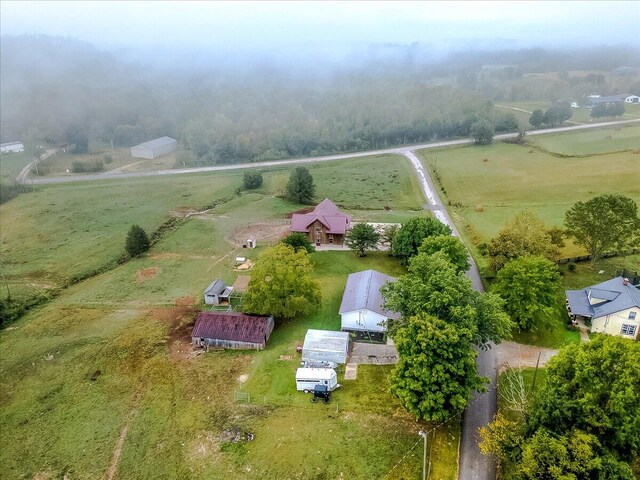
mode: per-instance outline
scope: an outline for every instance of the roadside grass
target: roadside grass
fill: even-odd
[[[32,157],[27,152],[15,152],[17,153],[3,154],[0,155],[0,179],[4,183],[10,183],[14,182],[16,178],[22,170],[25,167],[32,161]]]
[[[4,272],[10,284],[21,285],[20,291],[29,291],[24,285],[45,285],[52,288],[63,285],[72,278],[89,276],[96,271],[112,267],[123,252],[124,239],[130,225],[136,223],[151,232],[174,215],[179,217],[208,205],[218,204],[213,213],[221,217],[210,219],[217,231],[228,235],[235,228],[251,222],[281,218],[303,206],[277,197],[282,193],[292,166],[265,173],[265,186],[257,191],[235,197],[235,190],[241,185],[243,172],[215,172],[206,174],[165,177],[133,178],[95,182],[62,184],[44,186],[0,206],[1,253]],[[414,215],[406,209],[419,209],[423,201],[417,188],[412,188],[414,180],[412,171],[400,157],[380,157],[331,162],[312,166],[318,199],[340,195],[338,203],[348,209],[363,205],[373,210],[365,210],[366,219],[399,221]],[[359,182],[361,188],[351,188],[351,175],[357,172],[370,172],[375,184],[369,188],[366,181]]]
[[[514,421],[522,421],[524,416],[524,412],[520,411],[519,407],[510,401],[509,386],[517,384],[517,377],[521,375],[523,380],[524,388],[527,398],[531,400],[535,392],[533,390],[533,380],[535,374],[536,380],[535,391],[544,386],[547,376],[546,368],[538,368],[537,375],[533,366],[520,369],[510,369],[500,374],[498,382],[498,410],[508,419]]]
[[[619,125],[586,130],[567,133],[552,134],[529,137],[528,141],[543,148],[548,151],[568,155],[593,155],[625,151],[638,151],[640,147],[640,125],[634,124],[632,125]],[[637,153],[634,157],[636,164],[639,160]],[[607,156],[600,160],[608,160]]]
[[[435,165],[440,179],[442,200],[448,206],[461,233],[475,245],[488,241],[496,235],[505,222],[522,210],[532,210],[550,225],[561,226],[566,212],[576,201],[588,199],[599,194],[615,192],[628,196],[639,202],[640,194],[637,187],[638,176],[633,174],[637,169],[637,156],[630,152],[594,156],[586,158],[557,158],[526,146],[497,143],[486,147],[470,146],[443,149],[436,153],[428,150],[418,152],[427,168],[432,172]],[[569,245],[563,255],[572,256],[581,252]],[[570,138],[575,133],[567,133]]]

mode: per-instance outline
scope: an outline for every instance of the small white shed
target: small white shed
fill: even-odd
[[[154,159],[160,157],[176,150],[177,150],[177,141],[171,137],[166,136],[156,139],[131,147],[131,154],[133,158],[137,158]]]
[[[395,278],[373,270],[368,270],[349,275],[339,312],[341,316],[341,329],[348,331],[375,332],[385,332],[387,319],[399,319],[400,315],[396,312],[385,310],[383,306],[384,302],[380,290],[385,284],[395,282]]]
[[[349,343],[349,332],[319,330],[309,329],[306,334],[302,351],[302,360],[329,361],[338,364],[345,364],[348,355]]]
[[[22,142],[16,141],[12,142],[11,142],[0,144],[0,153],[16,153],[23,152],[24,150],[24,146]]]

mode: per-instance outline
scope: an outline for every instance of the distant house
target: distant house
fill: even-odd
[[[318,204],[312,212],[305,214],[292,214],[290,231],[304,233],[309,237],[310,242],[318,246],[327,244],[330,245],[342,245],[344,242],[344,237],[351,224],[351,216],[340,212],[337,206],[327,198]]]
[[[176,150],[177,148],[177,141],[167,136],[166,136],[153,140],[131,147],[131,154],[133,158],[137,158],[154,159],[160,157]]]
[[[306,333],[302,351],[302,360],[314,361],[329,361],[338,364],[345,364],[348,355],[349,341],[349,333],[345,332],[309,329]]]
[[[24,146],[21,142],[17,141],[13,142],[11,142],[0,144],[0,153],[16,153],[23,152],[24,150]]]
[[[257,316],[231,312],[199,312],[192,333],[192,345],[200,347],[212,347],[232,349],[253,349],[260,350],[264,349],[274,327],[273,317]]]
[[[583,319],[594,333],[602,333],[634,339],[638,338],[638,332],[640,324],[640,290],[632,285],[626,278],[619,277],[579,290],[566,290],[567,309],[572,320]]]
[[[626,99],[626,95],[611,95],[607,96],[595,95],[590,95],[587,100],[585,107],[590,109],[598,105],[609,105],[621,103]]]
[[[351,274],[348,277],[339,312],[341,316],[341,329],[347,331],[376,332],[380,333],[386,331],[386,322],[390,319],[400,319],[400,313],[385,310],[383,306],[383,299],[380,290],[385,284],[395,282],[396,279],[374,270],[367,270]]]
[[[216,279],[208,286],[204,293],[205,304],[210,305],[218,305],[229,302],[229,298],[233,290],[233,287],[227,287],[225,283],[220,279]]]
[[[630,95],[625,97],[625,103],[629,103],[636,104],[640,103],[640,96],[634,95]]]

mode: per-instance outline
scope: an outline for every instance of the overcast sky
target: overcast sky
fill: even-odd
[[[640,2],[590,2],[389,2],[268,2],[78,1],[52,1],[38,2],[1,0],[0,25],[2,34],[43,34],[69,36],[90,42],[100,47],[219,49],[256,52],[277,49],[313,48],[318,49],[348,49],[370,44],[389,43],[435,45],[446,43],[454,47],[479,46],[565,46],[640,43]]]

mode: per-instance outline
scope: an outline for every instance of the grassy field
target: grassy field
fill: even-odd
[[[529,118],[534,110],[539,109],[544,112],[551,107],[552,103],[548,101],[524,101],[508,102],[500,101],[496,103],[496,111],[505,113],[509,112],[514,114],[518,120],[522,128],[529,129],[533,128],[529,123]],[[594,119],[591,115],[591,110],[585,107],[571,108],[572,116],[566,124],[571,125],[572,123],[583,124],[605,122],[614,120],[611,118],[600,118]],[[625,113],[621,119],[632,119],[640,116],[640,105],[629,104],[625,104]]]
[[[0,453],[0,475],[4,478],[192,478],[305,478],[381,478],[407,454],[388,478],[418,478],[422,457],[417,431],[427,426],[414,421],[388,392],[389,367],[361,366],[356,381],[343,383],[330,405],[310,404],[307,396],[292,389],[292,373],[297,362],[295,347],[309,327],[337,328],[341,292],[349,272],[373,267],[398,276],[405,270],[384,252],[360,258],[350,252],[319,252],[311,255],[323,292],[323,305],[315,315],[277,325],[265,352],[212,352],[190,359],[188,343],[195,308],[203,289],[215,276],[233,282],[232,258],[239,252],[252,258],[279,235],[259,240],[259,249],[247,251],[230,242],[256,223],[279,219],[301,207],[278,197],[288,178],[288,168],[265,172],[265,185],[256,192],[234,195],[243,173],[237,173],[48,186],[2,205],[2,259],[13,288],[23,287],[25,295],[49,282],[59,285],[80,274],[108,266],[105,272],[68,287],[56,298],[0,331],[3,354],[0,359],[0,428],[4,436]],[[319,200],[329,195],[356,217],[396,222],[418,214],[423,201],[409,165],[397,156],[322,164],[311,167]],[[460,426],[457,418],[430,435],[431,479],[455,479]],[[128,225],[138,223],[150,231],[174,216],[180,219],[144,257],[116,266]],[[225,443],[223,431],[231,429],[254,433],[253,442]],[[251,393],[251,402],[235,402],[237,391]],[[184,217],[208,205],[209,211]],[[292,355],[292,361],[282,361],[279,355]],[[247,374],[246,384],[237,380]]]
[[[585,200],[599,194],[614,192],[626,195],[640,203],[640,192],[638,188],[638,156],[631,152],[604,154],[583,158],[559,158],[527,146],[498,143],[486,147],[472,146],[443,149],[436,154],[432,151],[419,152],[425,165],[432,171],[436,167],[444,192],[443,201],[451,205],[450,211],[462,234],[475,245],[488,241],[499,231],[503,224],[517,213],[524,210],[534,211],[550,225],[561,226],[567,209],[579,200]],[[592,146],[603,151],[620,149],[617,141],[605,136]],[[566,145],[578,145],[584,137],[584,132],[565,133],[562,142]],[[569,256],[582,252],[569,242],[563,253]],[[620,134],[629,128],[633,132],[638,132],[637,127],[627,127],[620,130]],[[534,142],[545,141],[546,136],[534,138]]]
[[[123,242],[130,225],[136,223],[151,232],[169,219],[215,205],[201,220],[203,225],[190,227],[197,251],[189,254],[215,256],[229,247],[224,238],[236,229],[253,222],[281,219],[302,206],[277,197],[284,191],[291,167],[265,172],[265,185],[255,192],[236,196],[235,191],[242,183],[242,172],[216,172],[208,174],[52,185],[38,188],[32,193],[24,194],[0,207],[0,241],[3,269],[9,283],[19,295],[50,290],[65,284],[75,277],[83,277],[113,264],[123,252]],[[317,198],[331,197],[343,208],[351,211],[355,219],[389,222],[398,222],[420,213],[423,201],[410,166],[401,157],[387,156],[319,164],[310,167],[316,186]]]
[[[22,169],[30,163],[32,159],[28,154],[24,152],[17,153],[5,154],[0,155],[0,181],[9,183],[13,182]]]
[[[86,154],[75,154],[60,151],[39,164],[39,172],[40,176],[53,176],[76,175],[72,169],[73,162],[80,162],[88,165],[100,161],[103,163],[103,171],[107,171],[116,170],[125,172],[148,171],[173,168],[176,162],[176,152],[172,152],[157,159],[144,159],[132,157],[130,148],[115,148],[113,151],[108,145],[101,148],[92,148],[92,151]]]
[[[611,152],[634,151],[640,152],[640,123],[632,126],[617,126],[572,132],[568,134],[554,134],[530,137],[530,142],[548,151],[559,153],[565,155],[584,155],[605,154]],[[640,159],[636,157],[636,165]]]

